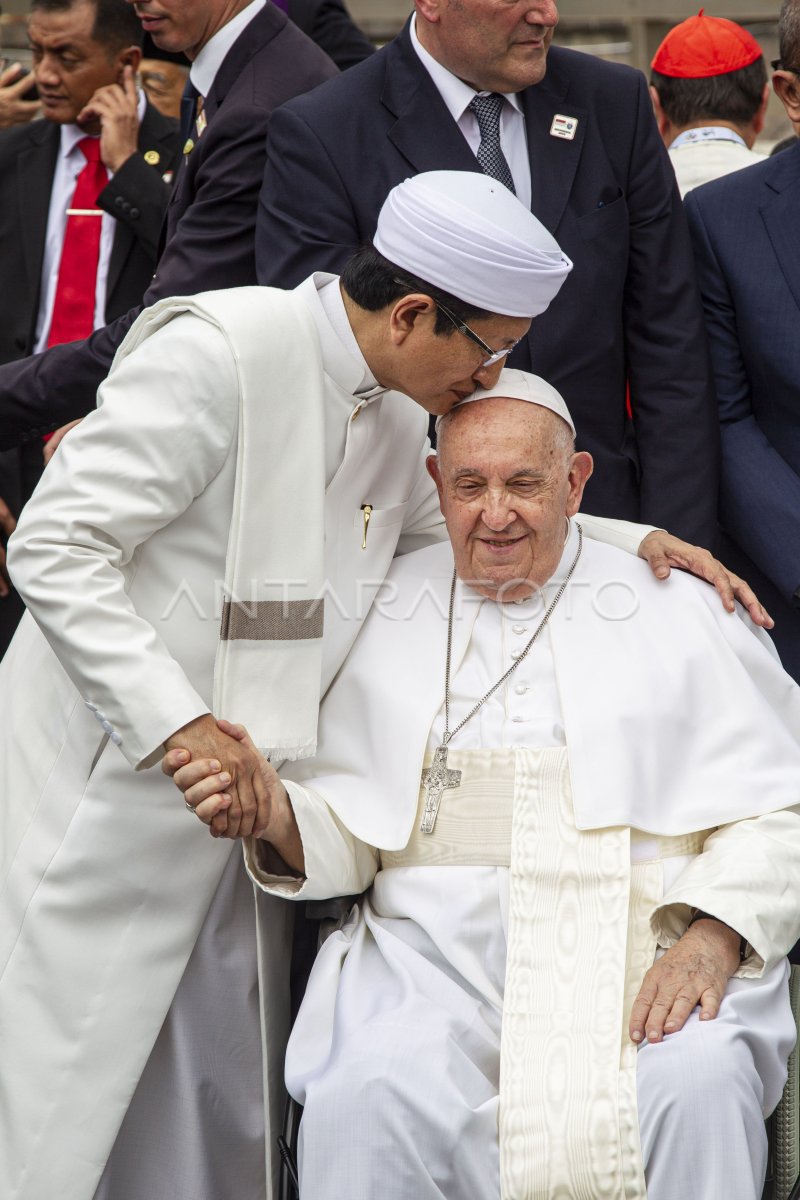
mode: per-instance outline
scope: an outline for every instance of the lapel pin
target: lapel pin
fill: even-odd
[[[147,150],[143,156],[145,161],[148,165],[155,166],[160,162],[160,155],[158,151],[154,150]]]
[[[166,170],[162,175],[162,181],[168,185],[172,183],[174,175],[174,172],[171,170]]]
[[[201,110],[198,114],[196,120],[196,134],[198,138],[203,134],[207,126],[207,118],[204,110]]]
[[[558,114],[554,116],[550,131],[550,136],[565,140],[574,140],[578,125],[578,119],[574,117]]]
[[[183,147],[183,153],[186,157],[190,154],[194,147],[194,143],[193,139],[189,138],[185,143]]]

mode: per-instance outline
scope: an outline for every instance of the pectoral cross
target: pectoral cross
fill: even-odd
[[[448,750],[446,745],[441,745],[435,751],[431,767],[423,770],[421,783],[426,789],[424,810],[419,832],[429,834],[433,832],[439,807],[444,790],[460,787],[462,771],[447,768],[447,758]]]

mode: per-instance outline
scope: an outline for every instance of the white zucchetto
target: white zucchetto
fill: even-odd
[[[543,407],[555,413],[567,423],[574,438],[576,433],[574,424],[564,399],[556,389],[540,377],[518,369],[506,368],[501,373],[495,386],[488,389],[480,388],[454,406],[450,412],[476,401],[497,398],[517,399]],[[437,432],[444,416],[440,416],[436,423]]]
[[[573,265],[544,226],[510,191],[491,177],[470,171],[438,171],[419,174],[394,187],[382,206],[373,243],[376,250],[392,263],[473,306],[498,315],[533,318],[544,312],[566,279]]]

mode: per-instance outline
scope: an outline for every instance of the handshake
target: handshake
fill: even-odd
[[[293,873],[304,874],[304,858],[301,838],[288,792],[268,759],[259,753],[244,727],[205,714],[183,727],[167,739],[162,771],[170,777],[183,794],[186,805],[208,828],[212,836],[218,838],[260,837],[271,844]]]

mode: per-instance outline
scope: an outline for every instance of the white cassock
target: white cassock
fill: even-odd
[[[124,348],[100,395],[100,407],[65,440],[20,522],[13,564],[18,586],[30,609],[1,668],[0,774],[2,865],[0,900],[0,1194],[4,1200],[90,1200],[105,1169],[99,1195],[110,1200],[220,1200],[262,1200],[266,1193],[264,1084],[279,1122],[283,1112],[282,1059],[288,1025],[287,964],[290,929],[285,906],[263,897],[259,983],[256,960],[256,910],[237,846],[210,838],[157,765],[144,771],[169,733],[210,709],[226,551],[236,473],[237,369],[252,345],[264,347],[259,383],[267,388],[285,354],[293,326],[264,319],[263,288],[219,294],[232,315],[228,333],[193,315],[178,315],[128,357]],[[378,394],[350,330],[335,278],[317,275],[286,298],[311,313],[318,344],[308,346],[309,371],[321,351],[326,407],[326,576],[341,603],[326,605],[323,689],[333,677],[360,627],[370,596],[355,591],[359,578],[382,580],[393,555],[443,537],[439,508],[424,466],[428,414],[404,395]],[[296,439],[301,470],[303,431],[294,424],[291,392],[285,393],[285,427],[274,431],[281,454]],[[362,551],[364,502],[374,506],[366,547]],[[264,1011],[265,1052],[262,1059],[259,990]]]
[[[763,1120],[779,1100],[794,1036],[784,955],[799,933],[800,817],[796,808],[800,754],[800,692],[743,620],[715,610],[715,593],[695,581],[674,577],[664,589],[629,557],[586,542],[581,563],[549,626],[513,675],[451,742],[447,767],[462,770],[461,786],[444,792],[433,835],[420,834],[419,770],[442,740],[444,664],[452,554],[442,545],[396,562],[387,582],[397,593],[377,604],[323,708],[318,760],[291,765],[286,774],[306,853],[306,882],[282,881],[266,872],[257,842],[247,848],[251,874],[277,894],[313,897],[357,892],[377,874],[361,906],[321,950],[287,1053],[287,1083],[305,1108],[301,1133],[301,1195],[309,1200],[378,1195],[384,1200],[611,1200],[760,1197],[767,1157]],[[752,948],[711,1024],[692,1015],[683,1031],[637,1050],[626,1034],[630,1007],[653,956],[681,936],[693,906],[717,914],[747,937]],[[542,618],[541,600],[498,606],[458,585],[454,628],[451,729],[512,664]],[[557,578],[576,552],[573,530]]]
[[[12,558],[15,581],[30,609],[0,669],[0,1196],[6,1200],[92,1200],[130,1200],[263,1199],[273,1188],[275,1129],[283,1114],[283,1052],[288,1029],[289,907],[262,895],[257,905],[233,843],[212,840],[156,765],[165,736],[211,708],[221,595],[235,484],[240,379],[250,369],[250,392],[274,388],[302,327],[313,326],[301,375],[293,384],[324,387],[325,413],[325,624],[322,664],[323,693],[346,656],[393,557],[445,537],[434,488],[426,472],[427,414],[408,397],[378,389],[349,327],[336,277],[317,274],[288,294],[253,287],[199,298],[216,321],[183,312],[150,333],[151,309],[134,326],[99,394],[99,407],[65,440],[19,523]],[[276,454],[296,453],[302,471],[305,434],[294,420],[292,380],[275,423]],[[643,532],[618,534],[634,551]],[[283,520],[303,524],[303,512],[284,512]],[[365,539],[363,504],[373,508]]]

